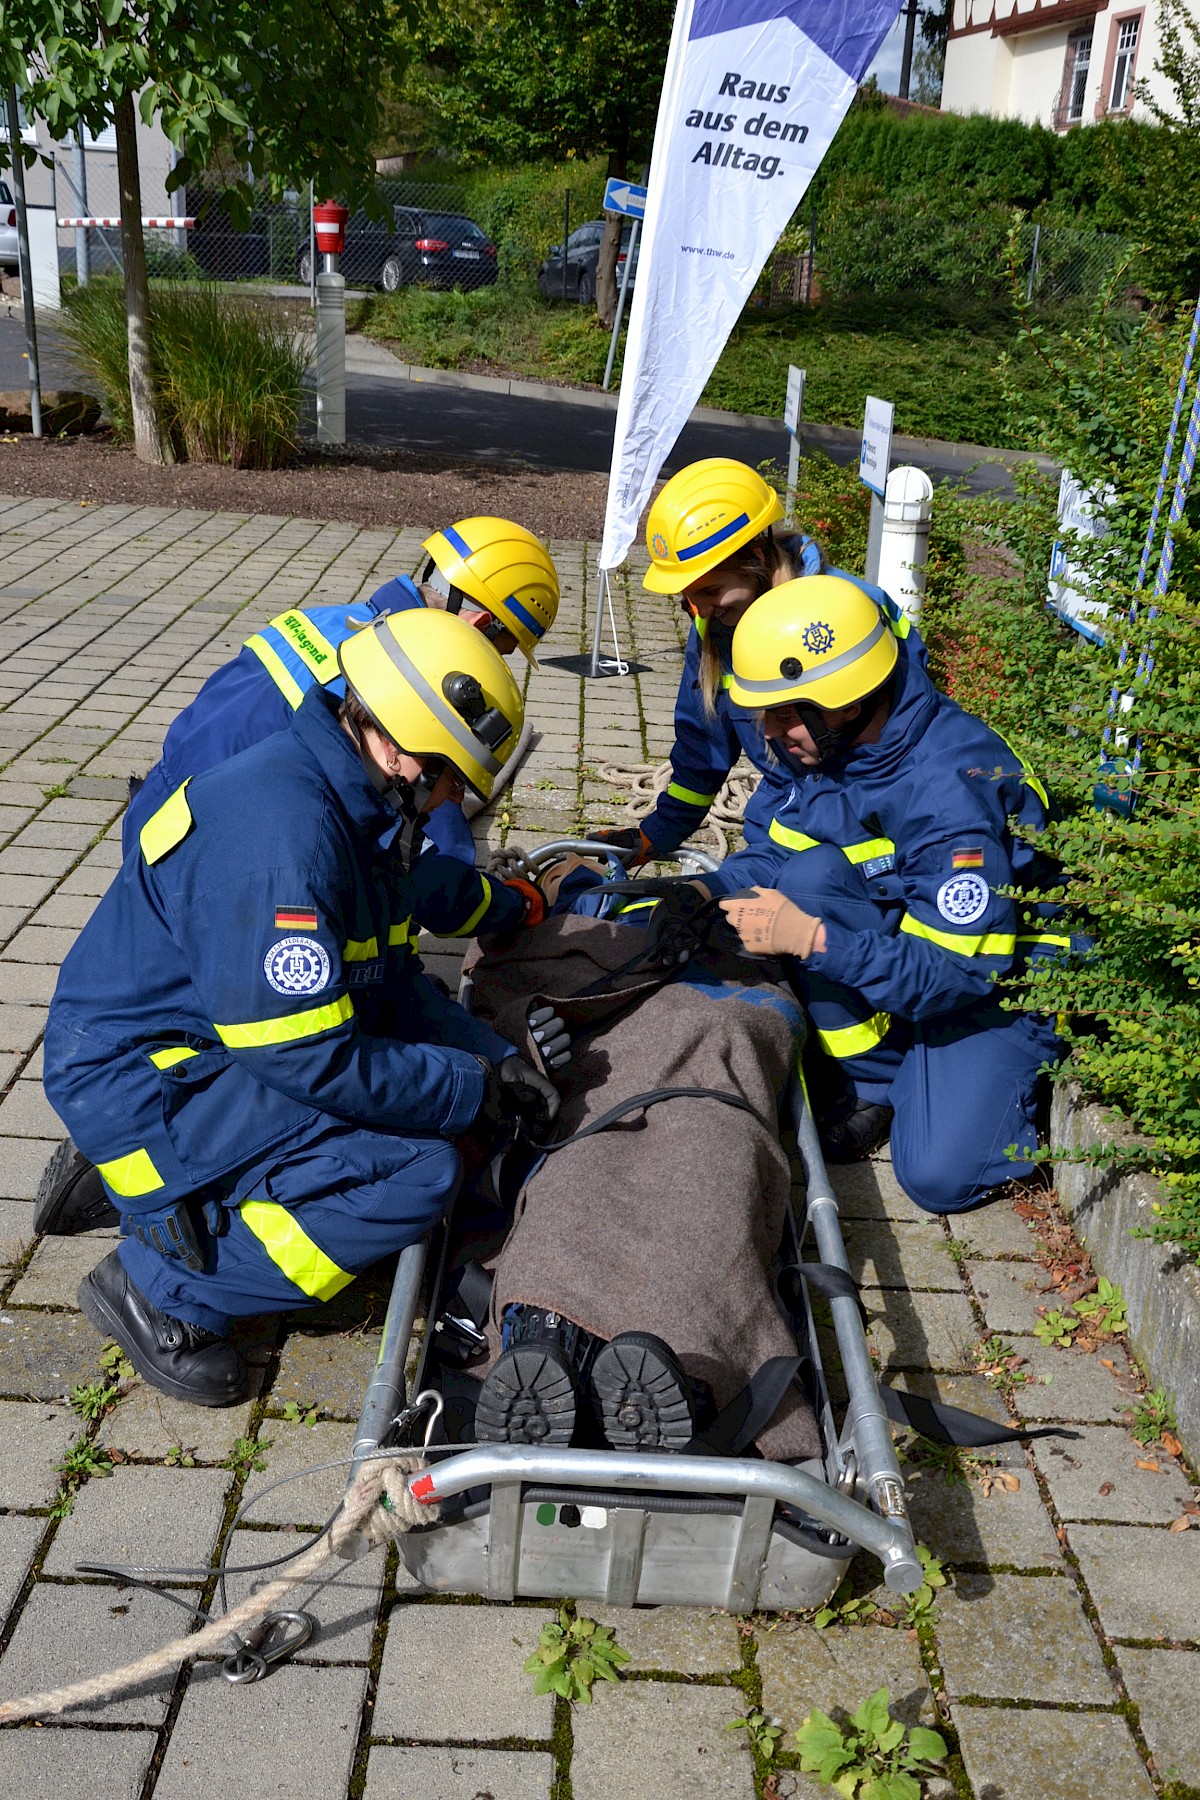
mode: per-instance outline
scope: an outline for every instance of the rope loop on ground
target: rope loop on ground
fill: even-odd
[[[181,1663],[221,1649],[230,1637],[241,1633],[278,1607],[287,1594],[313,1577],[345,1551],[355,1554],[363,1538],[370,1549],[391,1541],[418,1525],[436,1522],[440,1510],[436,1503],[426,1506],[412,1496],[409,1478],[429,1465],[421,1451],[396,1452],[366,1460],[349,1487],[329,1531],[297,1559],[288,1572],[189,1636],[180,1638],[122,1668],[66,1686],[0,1703],[0,1724],[60,1713],[78,1705],[104,1703],[126,1690],[173,1670]]]

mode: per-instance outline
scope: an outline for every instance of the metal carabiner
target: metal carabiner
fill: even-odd
[[[430,1409],[430,1416],[426,1427],[422,1448],[429,1447],[434,1430],[445,1409],[442,1396],[432,1389],[426,1389],[416,1396],[413,1406],[418,1414],[428,1405]]]
[[[238,1649],[226,1657],[222,1664],[222,1672],[226,1680],[234,1684],[250,1683],[264,1678],[270,1667],[289,1658],[309,1642],[315,1629],[315,1620],[308,1612],[281,1610],[267,1613],[242,1641]],[[280,1626],[294,1626],[273,1645],[269,1642]]]

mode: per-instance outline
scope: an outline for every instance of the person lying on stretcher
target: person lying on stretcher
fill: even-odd
[[[773,1282],[792,1175],[776,1129],[777,1106],[803,1041],[803,1013],[774,962],[744,958],[732,934],[706,934],[721,918],[714,904],[704,915],[705,932],[679,935],[683,906],[648,904],[658,884],[640,882],[622,917],[593,917],[614,895],[596,868],[572,858],[542,879],[555,903],[550,917],[533,931],[469,960],[475,1017],[523,1045],[529,1009],[552,1008],[574,1038],[571,1062],[553,1076],[563,1101],[552,1142],[534,1163],[518,1199],[514,1225],[494,1265],[487,1366],[475,1413],[475,1435],[483,1440],[549,1445],[598,1439],[621,1450],[682,1449],[727,1408],[745,1424],[758,1406],[754,1435],[764,1455],[799,1461],[820,1452],[812,1403],[799,1384],[796,1337],[776,1302]],[[765,1410],[753,1380],[769,1364],[779,1388]]]

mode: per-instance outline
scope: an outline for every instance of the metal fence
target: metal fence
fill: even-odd
[[[1049,308],[1094,300],[1129,261],[1130,244],[1119,235],[1098,233],[1070,227],[1027,224],[1020,227],[1017,273],[1026,301],[1036,307]]]

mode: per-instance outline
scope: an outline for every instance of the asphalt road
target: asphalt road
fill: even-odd
[[[378,448],[399,448],[492,461],[513,461],[544,467],[606,472],[610,465],[615,413],[595,406],[424,382],[384,373],[349,373],[347,380],[347,426],[352,441]],[[770,457],[786,465],[789,443],[784,428],[751,425],[730,414],[727,423],[693,421],[684,428],[664,466],[666,475],[694,460],[715,455],[733,456],[754,465]],[[972,493],[1011,492],[1011,478],[1003,464],[978,461],[978,448],[926,441],[905,454],[937,480],[961,480]],[[0,318],[0,390],[22,390],[29,386],[23,327],[20,318]],[[843,465],[857,459],[860,434],[851,428],[811,426],[805,432],[804,447],[821,449]],[[38,338],[42,388],[77,385],[60,341],[45,329]]]

